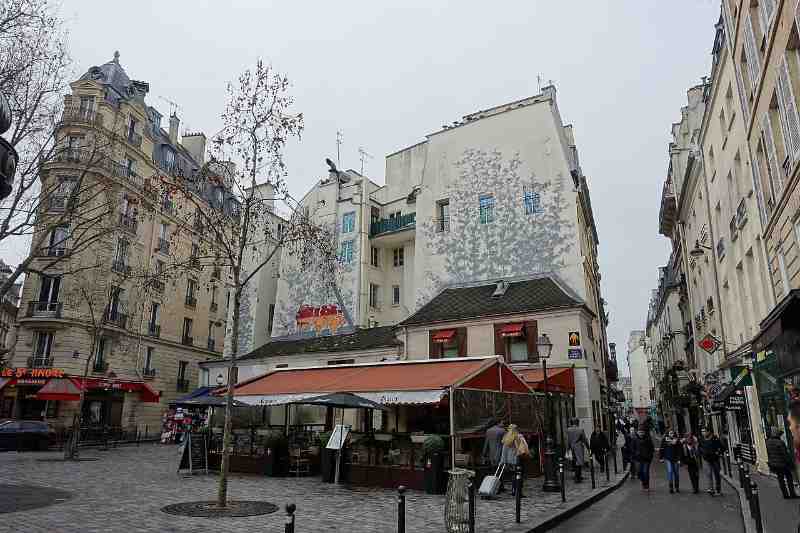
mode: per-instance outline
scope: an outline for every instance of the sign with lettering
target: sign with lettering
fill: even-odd
[[[39,378],[43,379],[52,378],[63,378],[65,374],[63,370],[55,368],[21,368],[4,368],[0,369],[0,377],[13,378],[21,379],[22,378]]]
[[[744,392],[740,389],[734,392],[726,399],[725,404],[725,409],[733,411],[743,411],[746,407],[746,398]]]
[[[583,357],[583,352],[582,348],[572,348],[568,349],[568,358],[571,359],[582,359]]]

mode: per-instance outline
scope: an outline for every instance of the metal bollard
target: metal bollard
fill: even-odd
[[[604,467],[606,475],[606,477],[607,485],[610,481],[610,475],[608,458],[608,454],[607,451],[604,457]]]
[[[619,474],[618,468],[617,453],[617,449],[615,448],[613,452],[613,459],[615,474],[615,476]]]
[[[405,533],[405,494],[406,488],[402,485],[398,487],[398,533]]]
[[[750,504],[751,510],[752,514],[752,501],[751,503],[752,496],[751,492],[752,488],[751,483],[750,476],[748,472],[744,472],[744,482],[745,484],[744,489],[746,498]]]
[[[522,486],[522,473],[521,466],[517,464],[515,475],[515,517],[516,523],[521,523],[521,508]]]
[[[560,457],[559,462],[559,472],[562,503],[566,502],[565,493],[565,476],[564,459]]]
[[[740,488],[744,489],[744,469],[743,464],[740,458],[736,459],[739,478]]]
[[[469,480],[468,487],[468,494],[469,516],[468,515],[469,524],[468,522],[469,533],[475,533],[475,486],[473,482]]]
[[[295,518],[294,514],[296,510],[295,504],[286,504],[285,508],[287,515],[285,521],[285,533],[295,533]]]
[[[763,533],[763,524],[761,514],[759,497],[758,488],[756,482],[751,480],[751,500],[752,516],[755,522],[756,528],[757,533]]]
[[[144,436],[145,440],[147,440],[148,432],[148,427],[149,426],[145,425],[145,429],[144,433],[145,437]]]
[[[595,472],[594,465],[594,461],[593,457],[590,456],[590,472],[592,489],[596,488]]]

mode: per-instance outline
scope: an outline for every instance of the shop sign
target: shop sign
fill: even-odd
[[[48,381],[45,379],[37,379],[25,378],[21,378],[16,380],[16,385],[43,385]]]
[[[721,343],[717,338],[709,333],[698,342],[698,346],[709,354],[713,354],[720,347]]]
[[[582,348],[571,348],[569,349],[568,350],[568,358],[571,359],[583,359],[583,352]]]
[[[746,407],[746,399],[745,395],[742,390],[737,390],[728,397],[725,401],[725,407],[727,410],[738,411],[743,411]]]
[[[64,372],[62,369],[52,368],[21,368],[6,368],[0,369],[0,377],[15,378],[19,379],[24,378],[39,378],[43,379],[54,378],[64,378]]]
[[[580,333],[579,331],[571,331],[568,335],[569,347],[581,347]]]

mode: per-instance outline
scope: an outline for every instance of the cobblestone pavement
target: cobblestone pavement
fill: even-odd
[[[148,444],[114,449],[109,451],[85,450],[82,454],[100,456],[101,460],[76,463],[45,462],[38,459],[58,456],[55,452],[0,453],[0,484],[32,485],[66,490],[72,493],[67,501],[38,509],[2,514],[0,532],[44,532],[49,533],[139,531],[182,532],[226,529],[248,531],[282,532],[284,521],[283,505],[296,503],[297,533],[337,531],[355,533],[396,530],[396,492],[391,490],[337,486],[321,483],[318,478],[273,478],[237,475],[229,482],[230,499],[265,500],[280,505],[281,511],[268,515],[246,518],[216,519],[176,517],[162,512],[161,508],[168,504],[214,498],[217,484],[216,476],[180,476],[176,474],[177,450],[174,446]],[[561,504],[560,495],[540,492],[541,480],[527,480],[522,507],[522,525],[514,524],[514,499],[505,493],[497,500],[477,502],[477,531],[484,533],[527,531],[535,523],[592,494],[589,480],[577,486],[567,483],[567,504]],[[410,490],[407,494],[407,532],[443,532],[444,498]],[[605,477],[598,481],[598,492],[605,486]]]
[[[692,494],[687,472],[684,468],[681,473],[681,493],[669,494],[663,464],[654,462],[651,471],[651,492],[643,492],[637,480],[626,481],[623,486],[596,504],[564,522],[551,531],[555,533],[625,533],[636,532],[659,533],[691,532],[701,533],[744,533],[738,497],[729,487],[723,486],[723,496],[712,496],[706,493]],[[787,529],[781,533],[790,533]]]

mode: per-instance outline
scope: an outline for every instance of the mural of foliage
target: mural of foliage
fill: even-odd
[[[457,178],[451,185],[448,192],[450,213],[449,232],[438,232],[436,221],[418,222],[418,229],[425,240],[428,255],[444,257],[444,268],[439,272],[429,269],[424,272],[424,285],[419,289],[416,303],[418,308],[425,304],[447,284],[486,280],[557,271],[565,266],[564,256],[576,245],[573,227],[568,218],[564,177],[541,179],[532,174],[521,176],[522,161],[518,153],[506,160],[501,152],[467,149],[455,163]],[[494,202],[491,222],[481,221],[480,197],[492,194]],[[537,210],[532,214],[526,213],[524,198],[525,189],[538,195]]]

